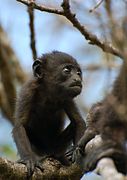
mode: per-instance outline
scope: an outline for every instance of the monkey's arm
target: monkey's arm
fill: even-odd
[[[30,142],[27,136],[25,128],[24,129],[23,125],[18,125],[20,126],[15,126],[13,130],[13,136],[17,146],[17,148],[21,158],[18,162],[21,163],[25,164],[27,167],[28,173],[28,177],[29,177],[33,174],[35,167],[37,167],[42,170],[41,165],[39,161],[39,159],[36,154],[32,151]]]
[[[33,152],[31,148],[31,144],[28,137],[26,132],[25,125],[27,125],[29,117],[28,115],[30,110],[31,105],[32,95],[34,93],[30,92],[33,91],[32,88],[32,84],[27,83],[22,89],[17,100],[15,114],[15,124],[12,133],[13,133],[13,137],[17,147],[19,154],[21,158],[21,159],[19,162],[26,164],[28,171],[28,176],[31,176],[34,170],[35,166],[39,166],[38,162],[38,158],[34,152]]]
[[[32,97],[33,91],[31,87],[32,87],[32,83],[30,82],[29,82],[25,84],[21,90],[21,91],[17,99],[16,105],[14,119],[15,117],[15,122],[13,130],[13,136],[19,153],[21,158],[26,158],[32,156],[32,151],[30,142],[27,135],[25,127],[28,123],[29,118],[29,114],[32,102]]]
[[[71,123],[74,127],[74,144],[77,144],[80,139],[84,133],[85,129],[86,131],[86,126],[85,122],[78,111],[78,110],[74,102],[73,101],[69,101],[71,102],[67,103],[65,107],[65,111],[69,118],[71,122]]]
[[[15,126],[13,130],[13,135],[15,142],[17,146],[18,151],[21,157],[21,159],[22,159],[32,156],[32,152],[30,143],[28,138],[24,127],[22,126],[24,125],[17,125],[19,126]]]

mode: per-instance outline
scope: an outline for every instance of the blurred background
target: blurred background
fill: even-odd
[[[104,98],[111,89],[114,81],[119,71],[122,62],[119,58],[103,52],[100,48],[94,45],[90,45],[85,39],[79,31],[75,29],[69,21],[64,17],[35,10],[35,33],[37,56],[40,56],[44,53],[54,50],[62,51],[70,54],[78,60],[83,72],[83,90],[80,96],[75,99],[82,114],[85,117],[92,104]],[[15,145],[13,141],[11,133],[12,129],[14,108],[16,96],[22,85],[27,79],[31,73],[31,67],[33,62],[32,53],[30,46],[30,37],[29,18],[26,6],[14,0],[4,0],[0,5],[0,156],[13,160],[17,159],[17,153]],[[126,45],[127,29],[127,0],[84,0],[71,0],[71,10],[76,13],[76,16],[85,27],[92,33],[97,35],[102,40],[112,44],[119,49]],[[62,0],[37,0],[35,1],[48,7],[60,8]],[[89,180],[89,175],[87,175],[87,176]]]

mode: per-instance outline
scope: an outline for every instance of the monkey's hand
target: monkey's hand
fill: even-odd
[[[72,156],[75,149],[75,146],[71,146],[67,151],[65,154],[65,156],[68,160],[68,161],[72,162]]]
[[[27,168],[28,173],[27,174],[28,177],[31,177],[33,175],[35,168],[39,168],[42,172],[43,171],[42,164],[42,159],[37,158],[39,157],[33,156],[27,156],[17,161],[19,163],[25,164]]]
[[[86,172],[91,171],[95,169],[97,164],[99,160],[105,157],[108,157],[113,159],[119,172],[125,173],[126,171],[126,157],[127,159],[125,151],[121,146],[109,141],[110,142],[104,142],[100,147],[96,147],[92,152],[86,154],[84,162],[84,171]]]
[[[71,146],[71,148],[65,153],[65,157],[71,162],[75,163],[80,164],[80,158],[81,160],[84,155],[84,153],[81,147],[77,146]]]
[[[85,154],[83,150],[80,146],[77,146],[74,151],[72,155],[72,162],[75,163],[80,166],[81,170],[83,167],[82,165],[85,163],[83,163]]]

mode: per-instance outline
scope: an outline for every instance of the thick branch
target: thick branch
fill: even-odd
[[[47,159],[42,165],[42,166],[44,169],[44,171],[42,172],[38,169],[36,169],[32,177],[33,180],[44,179],[54,179],[69,180],[73,179],[78,180],[80,179],[82,173],[81,172],[77,166],[75,165],[69,166],[71,167],[66,167],[62,166],[59,162],[53,159]],[[15,180],[20,179],[25,179],[27,174],[26,175],[27,170],[25,166],[25,165],[12,162],[2,158],[0,158],[0,179],[6,179],[11,180],[11,179]]]
[[[122,53],[111,45],[111,44],[104,42],[99,39],[98,38],[97,36],[88,31],[86,27],[81,24],[75,16],[76,15],[72,13],[70,9],[69,1],[68,0],[64,0],[61,6],[62,6],[63,10],[59,10],[54,8],[50,8],[45,6],[39,5],[38,4],[34,2],[33,4],[33,8],[38,10],[43,11],[50,13],[52,13],[64,16],[71,22],[76,29],[78,29],[85,38],[85,39],[89,41],[89,44],[96,45],[99,47],[105,52],[112,54],[121,58],[123,58]],[[16,0],[28,6],[30,5],[30,1],[28,0]]]
[[[12,116],[14,112],[14,102],[13,104],[14,99],[16,96],[16,91],[13,79],[12,70],[11,72],[10,66],[8,62],[8,57],[6,52],[6,48],[5,50],[1,43],[0,42],[0,62],[1,60],[0,64],[1,80],[3,84],[6,98],[7,102],[7,106],[5,107],[8,107],[8,114],[5,114],[10,116],[8,118],[10,119]]]
[[[122,174],[118,172],[112,159],[110,158],[103,158],[98,162],[95,172],[99,173],[105,180],[127,180],[127,177]]]
[[[27,77],[26,73],[24,72],[22,67],[21,66],[19,62],[19,59],[17,57],[10,44],[9,39],[6,33],[0,24],[0,43],[2,47],[6,53],[5,52],[7,59],[7,61],[10,66],[10,69],[13,69],[13,79],[17,78],[16,79],[17,81],[22,84],[23,83],[26,81]]]
[[[13,120],[14,104],[15,96],[16,98],[15,80],[20,83],[23,83],[26,79],[26,75],[20,65],[18,59],[15,54],[11,46],[10,45],[7,35],[1,25],[0,27],[0,71],[1,75],[0,92],[0,107],[5,117],[12,122]]]

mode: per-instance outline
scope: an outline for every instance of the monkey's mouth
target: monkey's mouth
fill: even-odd
[[[71,87],[74,88],[72,87],[77,88],[75,87],[79,88],[82,88],[82,84],[78,82],[75,82],[71,84],[70,87]]]

